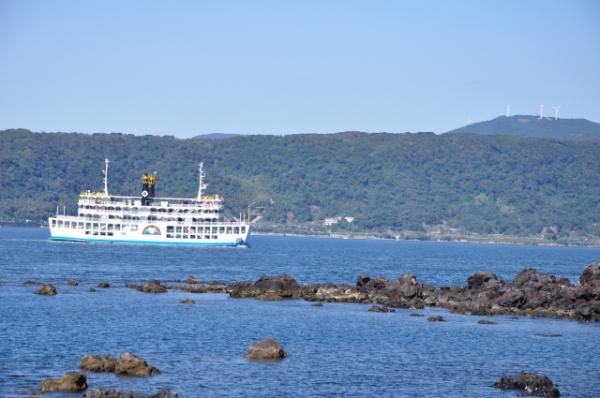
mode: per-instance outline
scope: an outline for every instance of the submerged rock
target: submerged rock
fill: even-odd
[[[377,312],[384,313],[395,312],[395,310],[385,306],[375,305],[373,305],[369,307],[368,311],[371,312]]]
[[[430,322],[443,322],[446,320],[441,316],[437,315],[435,316],[430,316],[426,319]]]
[[[512,389],[521,390],[530,395],[540,396],[553,398],[561,396],[558,389],[547,376],[533,373],[520,372],[512,376],[504,376],[492,386],[502,389]]]
[[[38,390],[38,393],[53,392],[79,392],[87,389],[87,385],[86,376],[79,372],[66,372],[64,375],[57,379],[47,379],[43,380]]]
[[[484,325],[489,325],[496,324],[496,322],[494,321],[489,320],[485,319],[481,319],[476,323]]]
[[[180,303],[185,304],[195,304],[195,301],[189,298],[186,298],[181,300],[180,299]]]
[[[321,302],[315,302],[317,303],[313,303],[312,306],[315,307],[322,307],[325,305]]]
[[[73,287],[75,287],[79,285],[79,282],[78,281],[74,279],[71,279],[67,281],[67,285]]]
[[[41,295],[53,296],[57,294],[57,290],[56,289],[52,284],[48,283],[49,284],[43,284],[38,287],[35,292],[36,294]]]
[[[100,288],[107,289],[105,288],[110,288],[110,284],[108,282],[104,281],[103,281],[99,283],[97,287]]]
[[[280,343],[272,338],[266,338],[257,342],[248,347],[245,353],[245,358],[252,360],[279,360],[285,358],[287,355]]]
[[[89,292],[96,292],[96,289],[92,287],[93,288],[89,288],[88,291]]]
[[[187,277],[185,281],[188,284],[198,284],[198,280],[192,276],[191,275]]]
[[[413,317],[424,317],[424,315],[420,313],[411,313],[410,316]]]
[[[158,369],[151,366],[144,360],[129,352],[121,352],[119,360],[115,368],[115,373],[122,375],[135,376],[151,376],[159,374],[161,372]]]
[[[89,390],[83,393],[82,398],[178,398],[178,394],[174,392],[167,390],[161,390],[154,394],[146,395],[139,393],[131,391],[127,392],[118,391],[113,389],[107,388],[97,388],[92,390]]]
[[[109,354],[104,355],[94,356],[84,355],[80,362],[79,368],[94,372],[114,372],[116,368],[117,364],[117,359]]]

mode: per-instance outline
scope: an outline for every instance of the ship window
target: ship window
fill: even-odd
[[[188,235],[186,234],[184,234],[183,237],[183,239],[188,239]]]
[[[72,229],[76,229],[77,227],[77,222],[71,222],[71,227]]]
[[[108,237],[109,236],[113,236],[113,232],[107,232]]]
[[[185,233],[189,233],[189,227],[185,226],[187,227],[183,227],[183,232]]]
[[[224,226],[220,226],[219,229],[219,233],[225,233],[225,228]]]
[[[213,239],[217,239],[217,235],[212,235],[211,239],[212,238]]]
[[[108,224],[107,227],[108,230],[110,231],[114,229],[114,225],[112,224]]]
[[[179,233],[183,232],[182,231],[182,227],[181,226],[177,226],[176,228],[176,232]]]
[[[204,238],[206,239],[210,239],[210,235],[205,235]]]
[[[170,233],[174,232],[174,227],[172,226],[167,226],[167,233],[169,233],[170,231]]]
[[[237,227],[234,227],[234,232],[235,234],[239,234],[239,227],[235,226]]]
[[[190,235],[189,237],[190,239],[194,239],[197,237],[194,235]]]
[[[176,238],[179,239],[181,239],[181,234],[176,234]]]
[[[116,231],[120,231],[121,229],[121,225],[119,224],[115,224],[115,229]]]
[[[131,225],[130,228],[131,231],[137,231],[138,227],[137,225]]]
[[[115,210],[120,211],[121,211],[121,207],[116,207]]]
[[[56,227],[56,220],[53,219],[52,222],[52,227]]]
[[[167,233],[166,236],[168,238],[173,238],[173,234],[169,233]]]
[[[196,227],[192,226],[193,227],[189,227],[190,231],[190,233],[196,233]]]
[[[246,227],[244,226],[241,227],[241,232],[244,233],[246,232]]]

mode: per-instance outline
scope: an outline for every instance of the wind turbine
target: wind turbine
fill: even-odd
[[[553,108],[555,112],[555,120],[558,120],[559,108],[560,110],[561,105],[557,105],[559,106],[554,106]]]
[[[506,108],[506,116],[509,117],[510,117],[511,105],[512,104],[508,104]]]
[[[543,114],[544,106],[542,103],[540,106],[540,114],[539,118],[540,120],[543,119]]]

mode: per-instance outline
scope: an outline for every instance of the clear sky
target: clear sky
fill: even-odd
[[[561,1],[506,0],[496,1],[309,1],[54,1],[0,0],[0,129],[21,127],[42,131],[119,132],[141,134],[170,134],[183,137],[212,132],[277,134],[355,130],[374,132],[445,131],[472,122],[496,117],[510,102],[513,114],[536,114],[542,102],[550,113],[553,105],[561,104],[561,117],[583,117],[600,122],[600,1],[569,0]]]

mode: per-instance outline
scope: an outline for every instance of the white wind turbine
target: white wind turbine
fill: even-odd
[[[540,106],[540,114],[539,118],[540,120],[543,119],[543,114],[544,106],[542,103]]]
[[[506,108],[506,116],[509,117],[510,117],[511,111],[511,104],[508,104]]]
[[[557,105],[559,106],[554,106],[553,108],[555,112],[555,120],[558,120],[558,116],[561,105]]]

